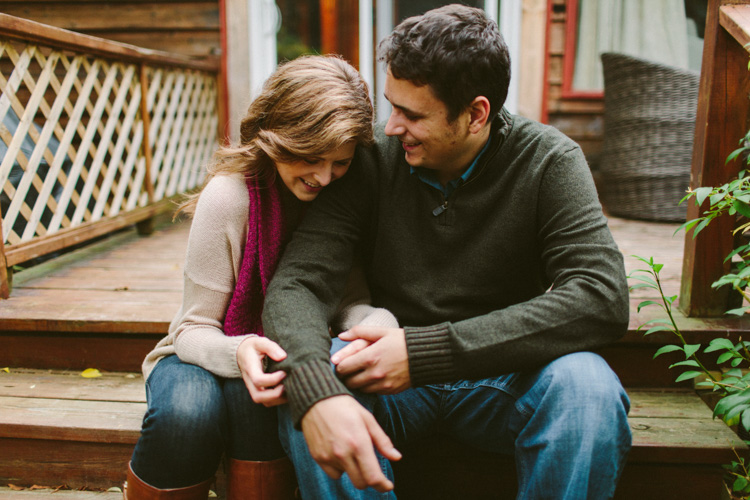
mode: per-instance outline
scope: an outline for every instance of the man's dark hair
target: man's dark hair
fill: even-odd
[[[508,49],[496,23],[488,18],[482,10],[458,4],[452,4],[407,19],[398,25],[391,34],[380,43],[378,60],[386,64],[395,78],[407,80],[419,86],[428,84],[448,109],[448,120],[452,122],[478,96],[488,97],[491,114],[499,112],[507,97],[510,78],[510,59]]]

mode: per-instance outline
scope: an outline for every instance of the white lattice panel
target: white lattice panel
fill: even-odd
[[[59,51],[15,41],[0,40],[0,206],[3,218],[3,238],[6,246],[12,246],[83,224],[99,221],[194,188],[202,182],[203,167],[215,148],[218,122],[216,76],[210,73],[174,67],[146,67],[146,100],[150,121],[149,137],[145,139],[141,103],[141,65],[112,61],[88,55]],[[150,180],[146,178],[147,167],[144,138],[151,150]],[[149,200],[147,185],[150,181],[155,195]]]

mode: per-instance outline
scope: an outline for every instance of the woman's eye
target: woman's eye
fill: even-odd
[[[302,160],[309,165],[313,165],[319,162],[318,161],[318,160],[314,158],[306,158]]]

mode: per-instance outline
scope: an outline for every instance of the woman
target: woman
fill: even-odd
[[[128,472],[124,498],[204,498],[224,453],[228,459],[228,498],[285,498],[293,496],[294,473],[277,438],[276,405],[284,403],[283,372],[263,373],[264,357],[279,361],[287,355],[278,345],[262,336],[261,310],[265,293],[283,247],[302,214],[305,202],[312,201],[326,185],[346,174],[357,146],[371,144],[373,112],[366,84],[351,66],[337,57],[307,56],[279,66],[251,105],[241,125],[240,146],[218,150],[209,169],[209,179],[202,192],[180,208],[193,216],[185,264],[183,304],[164,338],[143,362],[148,408]],[[362,279],[352,279],[338,322],[343,330],[357,323],[397,324],[388,311],[368,307]]]

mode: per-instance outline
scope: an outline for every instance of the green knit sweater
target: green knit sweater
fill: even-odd
[[[317,199],[288,246],[267,294],[263,318],[266,334],[287,349],[288,357],[280,366],[289,372],[285,384],[293,415],[297,423],[310,406],[321,399],[348,392],[330,368],[328,323],[342,290],[354,252],[362,252],[374,305],[389,309],[404,326],[412,385],[481,378],[533,368],[567,353],[594,349],[622,337],[628,324],[628,294],[622,255],[611,238],[584,155],[576,144],[554,128],[503,111],[493,120],[490,149],[484,154],[470,178],[445,201],[441,192],[411,175],[398,139],[379,136],[375,148],[359,150],[349,173]]]

